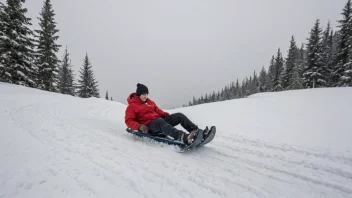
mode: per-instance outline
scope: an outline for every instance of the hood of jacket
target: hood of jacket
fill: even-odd
[[[141,103],[145,103],[135,94],[137,93],[132,93],[128,96],[127,100],[128,104],[136,103],[140,104]],[[147,98],[146,102],[148,102],[149,98]]]

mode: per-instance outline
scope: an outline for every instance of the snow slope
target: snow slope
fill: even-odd
[[[352,197],[352,173],[351,114],[352,88],[321,89],[259,94],[244,99],[220,102],[173,110],[168,112],[183,112],[201,127],[217,124],[218,134],[211,144],[189,153],[178,153],[177,148],[136,138],[125,132],[124,115],[125,105],[101,99],[82,99],[8,84],[0,83],[0,197],[149,197],[200,197],[204,198],[215,197]]]

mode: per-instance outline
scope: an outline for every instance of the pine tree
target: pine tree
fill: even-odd
[[[236,85],[236,98],[241,98],[241,89],[239,84],[239,80],[237,78]]]
[[[331,86],[332,82],[331,81],[332,76],[331,75],[333,71],[332,64],[334,63],[332,62],[333,58],[332,50],[333,44],[333,38],[331,30],[330,21],[327,25],[326,29],[323,34],[323,38],[321,44],[322,49],[322,53],[321,56],[323,65],[322,66],[322,74],[325,78],[326,82],[325,86]]]
[[[349,30],[348,45],[349,48],[348,58],[347,62],[343,65],[343,72],[339,82],[339,86],[352,86],[352,15],[350,18],[350,21],[348,22],[349,26],[348,25]]]
[[[193,95],[193,105],[197,105],[197,101],[195,97]]]
[[[233,81],[230,86],[229,93],[229,99],[234,99],[236,95],[235,84]]]
[[[302,89],[304,88],[303,84],[303,80],[302,76],[305,60],[305,51],[302,45],[300,49],[299,50],[296,46],[295,66],[293,67],[292,74],[292,78],[289,84],[289,85],[288,89],[291,90],[298,89]]]
[[[292,80],[288,88],[288,89],[293,90],[298,89],[302,89],[304,88],[302,82],[302,80],[299,75],[299,69],[297,66],[293,68],[293,71]]]
[[[0,3],[0,43],[0,56],[3,52],[3,47],[4,49],[3,43],[3,39],[1,39],[1,38],[5,38],[6,35],[5,34],[7,23],[5,22],[9,20],[6,20],[6,16],[7,18],[5,11],[5,6],[1,1]],[[5,74],[5,65],[2,64],[2,62],[0,62],[0,82],[3,81],[5,81],[5,77],[3,80],[2,78]]]
[[[304,69],[306,65],[306,58],[307,54],[305,49],[304,48],[304,44],[302,44],[300,49],[298,51],[297,61],[295,62],[297,62],[298,72],[300,78],[303,79],[303,75]]]
[[[230,99],[230,95],[229,88],[228,86],[225,86],[224,94],[226,94],[224,96],[225,100],[229,100]]]
[[[6,33],[6,27],[8,27],[8,17],[9,17],[5,12],[5,6],[1,1],[0,4],[0,34],[1,38],[6,36],[5,31]],[[0,46],[0,50],[2,50],[4,48],[3,44],[5,43],[0,43],[1,44]],[[1,53],[2,51],[0,51],[0,52],[1,55],[3,53]],[[3,40],[0,40],[1,41],[3,42]],[[0,63],[1,65],[1,61]]]
[[[55,35],[58,33],[58,29],[56,29],[56,23],[54,20],[55,15],[50,0],[45,0],[40,15],[39,20],[40,30],[34,30],[37,34],[36,37],[38,38],[37,49],[37,55],[36,59],[39,70],[38,83],[38,87],[44,90],[56,92],[57,91],[58,75],[58,66],[60,62],[57,57],[56,54],[61,46],[56,44],[56,41],[59,37]]]
[[[253,90],[252,86],[252,83],[253,79],[252,81],[252,76],[250,76],[247,82],[247,90],[250,96],[252,93],[252,88]]]
[[[111,96],[110,100],[113,101],[113,98]]]
[[[266,83],[268,92],[269,91],[273,91],[274,86],[273,84],[275,73],[275,56],[273,55],[271,60],[270,63],[267,75]]]
[[[289,89],[289,87],[293,82],[294,68],[297,67],[297,47],[295,41],[294,36],[291,37],[290,46],[288,52],[287,59],[286,57],[286,62],[284,71],[282,75],[282,86],[284,90]]]
[[[219,96],[219,101],[223,101],[224,99],[224,90],[222,87],[222,89]]]
[[[333,59],[333,63],[334,63],[336,59],[335,57],[337,54],[339,43],[341,39],[341,36],[340,31],[335,31],[335,33],[332,32],[331,34],[333,34],[333,36],[332,43],[333,41],[332,49]]]
[[[250,79],[249,81],[248,77],[246,77],[245,84],[245,96],[248,97],[251,93],[250,92],[250,88],[249,90],[250,86],[249,88],[250,83]]]
[[[83,67],[81,69],[80,74],[80,78],[78,82],[79,83],[78,88],[78,96],[84,98],[95,97],[99,97],[98,83],[95,79],[90,61],[89,62],[88,54],[86,54],[84,61]]]
[[[28,26],[32,25],[30,22],[31,19],[26,17],[27,9],[22,7],[22,3],[26,0],[7,0],[5,6],[2,2],[0,5],[0,81],[32,87],[36,87],[36,83],[37,68],[34,63],[34,56],[33,52],[34,44],[32,39],[33,33]]]
[[[320,23],[319,19],[318,19],[310,33],[310,36],[308,40],[307,49],[307,64],[305,68],[303,76],[304,76],[304,83],[306,88],[312,88],[324,86],[326,83],[326,78],[324,75],[323,65],[321,56],[322,54],[322,48],[320,44],[321,40],[321,35],[322,31],[320,27]]]
[[[241,98],[245,98],[246,96],[246,92],[245,79],[242,80],[241,89]]]
[[[74,76],[72,67],[71,62],[69,58],[69,54],[67,48],[67,46],[65,50],[64,56],[61,67],[59,68],[58,83],[58,89],[59,93],[66,94],[74,96],[75,95],[75,91]]]
[[[352,37],[352,24],[351,26],[352,20],[352,7],[351,0],[348,0],[348,1],[345,6],[342,13],[343,19],[339,20],[340,26],[339,24],[340,29],[339,34],[339,39],[336,53],[334,57],[333,79],[333,82],[332,82],[334,86],[338,86],[345,83],[341,81],[341,78],[344,74],[345,68],[349,66],[350,56],[352,45],[351,41]]]
[[[352,86],[352,63],[350,60],[345,66],[343,74],[341,78],[341,80],[339,84],[342,86]]]
[[[259,92],[259,82],[257,74],[255,70],[254,69],[253,76],[251,86],[251,93],[254,94]]]
[[[283,67],[283,60],[281,52],[279,47],[277,54],[277,56],[275,60],[274,69],[274,73],[272,77],[272,81],[273,91],[281,91],[283,90],[281,80],[282,73],[284,68]]]
[[[258,82],[259,80],[259,92],[265,92],[267,89],[266,85],[267,73],[263,65],[261,72],[260,71]]]
[[[109,100],[108,91],[107,89],[105,99],[108,100]]]

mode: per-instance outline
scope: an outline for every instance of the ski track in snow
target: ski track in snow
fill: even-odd
[[[92,100],[81,106],[82,100],[74,100],[68,104],[61,100],[44,100],[39,103],[33,98],[16,102],[2,107],[3,117],[8,126],[6,132],[13,134],[1,142],[0,197],[192,197],[337,197],[352,197],[352,155],[341,154],[288,145],[276,145],[235,135],[230,137],[223,136],[220,130],[213,142],[202,148],[186,153],[178,153],[177,148],[134,137],[126,133],[123,121],[123,107],[109,103],[103,105]]]

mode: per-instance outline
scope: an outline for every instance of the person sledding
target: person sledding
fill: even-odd
[[[177,113],[171,114],[162,110],[158,107],[154,101],[148,98],[149,90],[145,85],[138,83],[137,86],[136,92],[130,94],[127,99],[128,103],[125,113],[125,123],[129,128],[153,135],[157,134],[162,133],[166,136],[170,136],[176,140],[182,141],[186,144],[191,144],[196,137],[200,128],[191,121],[190,121],[188,117],[181,113]],[[174,127],[179,124],[189,133],[187,133]],[[208,126],[206,127],[203,133],[206,137],[209,132]]]

